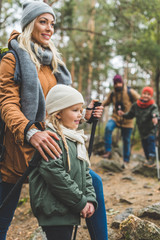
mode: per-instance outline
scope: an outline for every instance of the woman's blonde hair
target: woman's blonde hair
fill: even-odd
[[[60,126],[60,121],[57,117],[57,116],[60,112],[61,111],[57,111],[53,113],[52,114],[47,116],[47,119],[49,123],[51,123],[56,130],[59,135],[61,136],[64,146],[65,149],[67,154],[67,156],[68,170],[69,172],[71,168],[70,163],[69,151],[66,139],[64,135]]]
[[[18,37],[19,46],[30,54],[31,59],[36,66],[39,71],[40,69],[40,63],[36,55],[37,54],[38,56],[38,48],[41,47],[41,46],[36,43],[35,42],[34,47],[36,54],[33,52],[31,48],[32,34],[34,27],[35,22],[37,18],[31,22],[31,23],[26,26],[24,30]],[[52,40],[50,39],[48,46],[47,46],[51,51],[53,55],[52,61],[51,65],[53,69],[53,73],[58,72],[58,64],[63,65],[64,65],[64,63],[61,59],[61,54],[59,53]],[[44,47],[46,47],[45,45]]]

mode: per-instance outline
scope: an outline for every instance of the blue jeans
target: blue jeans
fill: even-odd
[[[123,142],[123,158],[124,162],[129,162],[130,156],[130,150],[131,146],[130,141],[132,130],[132,128],[128,128],[120,127],[121,129],[122,138]],[[118,127],[113,119],[111,119],[107,122],[105,130],[105,151],[107,152],[111,152],[112,146],[112,133],[115,128]]]
[[[99,175],[97,174],[92,170],[90,170],[90,175],[92,176],[93,184],[97,197],[98,204],[98,208],[92,217],[86,220],[86,221],[91,238],[91,240],[108,240],[107,223],[106,211],[105,206],[103,191],[103,184],[101,179]],[[16,208],[17,206],[21,190],[21,188],[17,191],[17,195],[15,194],[12,199],[7,205],[4,209],[2,213],[0,210],[0,240],[6,240],[6,235],[11,222]],[[1,184],[0,182],[0,205],[7,194],[10,192],[10,191],[14,185],[15,184],[11,184],[2,182]]]
[[[3,210],[0,210],[0,240],[6,240],[6,238],[7,232],[11,222],[16,208],[18,203],[19,197],[20,197],[21,187],[17,190],[17,194],[15,194],[5,207],[4,206]],[[0,205],[1,205],[3,201],[8,194],[11,190],[13,188],[14,184],[7,183],[3,182],[0,182]]]
[[[146,138],[141,140],[143,149],[147,160],[149,160],[149,157],[154,157],[156,156],[155,147],[155,136],[153,135],[151,135]]]
[[[87,226],[90,234],[91,240],[108,240],[107,221],[107,219],[105,205],[103,190],[103,185],[101,177],[92,170],[90,168],[90,174],[92,177],[93,185],[96,193],[98,205],[98,207],[94,214],[93,213],[92,217],[86,219]]]

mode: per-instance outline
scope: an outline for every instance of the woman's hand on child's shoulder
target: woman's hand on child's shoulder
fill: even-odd
[[[53,138],[57,139],[55,140],[59,140],[59,139],[56,134],[57,133],[51,132],[53,131],[45,130],[47,131],[43,131],[35,133],[30,139],[30,141],[31,145],[37,149],[40,153],[42,157],[45,161],[48,161],[48,159],[46,155],[47,153],[52,159],[56,159],[56,157],[60,157],[60,155],[62,152],[59,146],[54,140]]]

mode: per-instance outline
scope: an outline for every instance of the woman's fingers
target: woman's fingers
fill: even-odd
[[[98,118],[102,118],[100,117],[102,116],[104,107],[103,106],[100,106],[96,107],[93,113],[94,116]]]
[[[62,152],[59,146],[55,141],[53,138],[53,137],[58,140],[59,140],[58,136],[54,133],[50,131],[41,131],[43,132],[38,132],[33,135],[30,140],[30,143],[39,151],[41,155],[44,159],[44,160],[48,161],[48,158],[46,154],[48,154],[51,158],[56,159],[56,157],[60,157],[60,155]]]

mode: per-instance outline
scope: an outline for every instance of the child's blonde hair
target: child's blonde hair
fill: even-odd
[[[19,46],[24,50],[28,52],[31,58],[31,59],[36,66],[39,72],[41,66],[39,61],[36,55],[37,54],[38,56],[38,48],[41,47],[41,46],[36,43],[35,42],[34,47],[36,54],[33,52],[31,48],[32,34],[34,27],[34,26],[36,19],[33,20],[33,21],[26,26],[23,32],[19,35],[17,39],[19,43]],[[49,45],[47,46],[51,51],[53,55],[52,61],[51,65],[53,69],[53,73],[58,72],[58,64],[63,65],[65,65],[63,61],[61,59],[61,54],[60,54],[51,39],[49,42]]]
[[[70,167],[70,162],[69,151],[66,139],[64,135],[60,126],[60,121],[57,117],[57,114],[61,113],[59,112],[61,111],[57,111],[47,116],[47,119],[49,123],[51,123],[56,130],[59,135],[61,136],[64,146],[65,149],[67,154],[68,172],[69,170],[70,172],[71,165]]]

